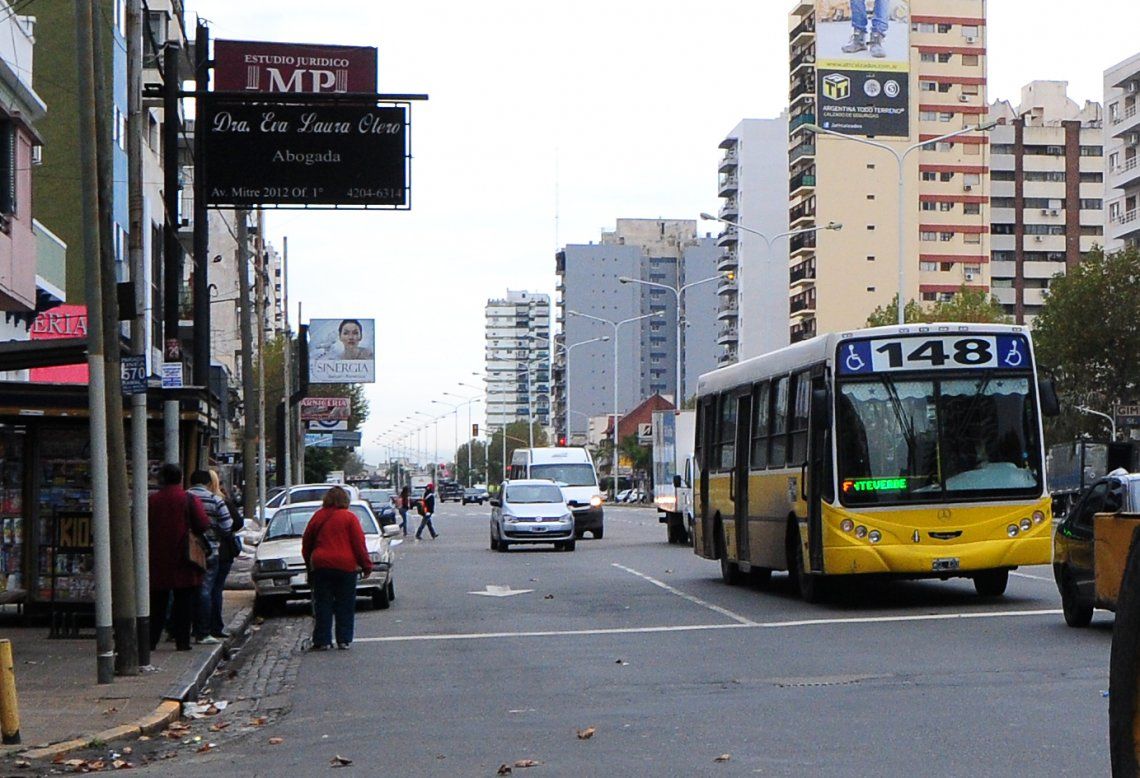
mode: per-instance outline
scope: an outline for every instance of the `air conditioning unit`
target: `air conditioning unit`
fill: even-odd
[[[1058,216],[1059,214],[1059,210],[1055,209],[1050,209],[1049,211],[1049,215],[1052,216]]]
[[[1039,235],[1035,235],[1034,237],[1034,241],[1037,242],[1043,242],[1044,238],[1043,236]]]
[[[973,44],[978,42],[978,36],[965,36],[965,42],[969,44]]]
[[[1047,209],[1042,209],[1039,213],[1044,216],[1050,215],[1050,211]]]
[[[964,103],[969,102],[969,96],[965,94],[960,94],[958,98],[960,102]]]
[[[963,186],[963,190],[966,191],[972,191],[973,187],[971,184],[964,184]]]
[[[970,272],[966,272],[965,275],[965,281],[969,282],[974,280],[974,273]]]

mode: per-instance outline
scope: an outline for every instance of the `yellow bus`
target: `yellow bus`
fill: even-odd
[[[788,570],[805,601],[818,601],[844,576],[877,575],[917,578],[969,577],[981,596],[1002,596],[1012,568],[1051,562],[1051,511],[1045,479],[1041,417],[1058,412],[1053,383],[1037,378],[1029,330],[1009,325],[943,323],[873,328],[819,336],[699,377],[695,453],[698,473],[693,545],[698,556],[720,561],[722,578],[732,585],[747,575],[764,581],[775,570]]]

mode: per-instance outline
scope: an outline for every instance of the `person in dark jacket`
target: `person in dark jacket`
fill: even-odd
[[[424,529],[427,528],[433,540],[437,538],[438,534],[434,528],[432,521],[432,516],[434,512],[435,498],[434,484],[430,483],[426,485],[421,503],[422,508],[421,513],[421,522],[415,534],[415,539],[420,540]]]
[[[337,649],[347,650],[353,639],[357,577],[371,575],[372,566],[360,521],[349,508],[350,500],[347,491],[335,485],[325,495],[322,506],[308,522],[302,540],[302,556],[308,570],[314,606],[313,650],[326,650],[331,647],[334,616]]]
[[[156,650],[164,628],[169,619],[177,650],[191,650],[190,636],[195,597],[203,582],[203,572],[186,559],[186,548],[190,532],[205,534],[210,525],[200,502],[182,488],[182,470],[176,465],[164,463],[158,472],[159,490],[148,498],[150,590],[151,602],[150,633],[151,651]]]

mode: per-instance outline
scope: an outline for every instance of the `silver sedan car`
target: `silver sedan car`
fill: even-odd
[[[491,499],[490,549],[506,552],[512,544],[552,543],[556,549],[571,551],[575,550],[574,517],[564,498],[561,488],[554,481],[530,479],[504,482],[500,494]]]

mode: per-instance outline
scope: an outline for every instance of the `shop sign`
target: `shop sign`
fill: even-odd
[[[218,91],[272,93],[375,93],[377,89],[377,51],[375,47],[306,44],[260,41],[219,40],[214,41],[214,89]]]
[[[351,398],[337,397],[305,397],[300,400],[300,416],[302,421],[316,421],[349,420],[351,413]]]

